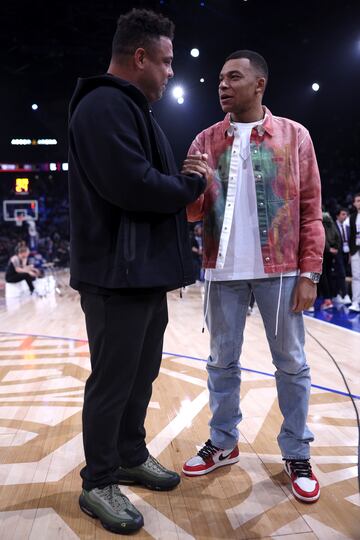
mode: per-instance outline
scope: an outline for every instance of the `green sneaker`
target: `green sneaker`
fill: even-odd
[[[158,490],[169,490],[178,485],[180,481],[180,477],[176,472],[169,470],[164,467],[153,457],[149,455],[146,461],[140,465],[132,468],[119,467],[117,473],[117,479],[120,484],[140,484],[151,489]]]
[[[98,518],[104,528],[112,532],[120,534],[127,534],[136,531],[142,527],[144,523],[143,516],[130,501],[120,490],[117,485],[109,485],[103,488],[95,488],[89,491],[83,490],[79,498],[79,504],[82,511],[94,518]]]

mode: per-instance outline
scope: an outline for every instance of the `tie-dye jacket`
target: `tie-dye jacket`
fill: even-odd
[[[264,269],[265,273],[276,273],[293,271],[298,269],[302,272],[321,272],[324,243],[324,230],[322,222],[320,177],[313,145],[308,131],[302,125],[289,119],[273,116],[265,106],[265,121],[251,130],[250,151],[255,183],[259,231]],[[215,178],[209,189],[187,208],[189,222],[203,220],[204,244],[203,267],[215,269],[219,253],[219,244],[223,226],[230,167],[234,129],[228,113],[224,120],[202,131],[195,139],[190,147],[189,154],[193,154],[197,151],[208,154],[208,161],[215,173]]]

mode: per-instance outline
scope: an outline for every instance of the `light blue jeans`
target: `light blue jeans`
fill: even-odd
[[[293,292],[298,277],[284,277],[282,281],[281,300],[279,310],[277,338],[275,337],[276,317],[280,284],[280,278],[270,278],[247,281],[211,281],[206,321],[210,334],[210,355],[207,362],[208,384],[212,417],[209,423],[211,440],[215,446],[226,449],[236,446],[239,436],[237,427],[242,418],[240,407],[240,389],[241,373],[239,360],[243,341],[243,334],[251,292],[253,291],[262,318],[276,371],[275,373],[279,404],[284,420],[277,440],[283,457],[287,459],[308,459],[310,456],[309,443],[315,439],[306,424],[311,383],[309,366],[307,365],[304,350],[304,326],[302,313],[293,313],[291,308]],[[207,298],[209,284],[207,280],[205,298]]]

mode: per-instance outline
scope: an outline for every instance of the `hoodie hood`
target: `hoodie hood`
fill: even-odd
[[[75,110],[81,99],[95,89],[101,87],[108,86],[118,88],[136,102],[136,104],[146,112],[148,112],[150,107],[146,98],[142,92],[132,84],[129,82],[113,75],[109,74],[105,74],[86,78],[79,78],[73,95],[70,102],[69,111],[69,118],[70,120]]]

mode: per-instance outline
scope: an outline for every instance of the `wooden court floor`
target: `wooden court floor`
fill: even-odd
[[[322,348],[308,336],[306,346],[313,382],[308,424],[316,436],[312,448],[313,466],[322,488],[321,499],[313,506],[297,502],[291,494],[287,477],[283,471],[276,438],[281,423],[270,355],[259,314],[255,311],[247,320],[242,359],[242,408],[244,418],[240,425],[240,460],[238,464],[220,469],[204,477],[183,479],[173,492],[152,492],[140,487],[123,488],[125,492],[144,515],[146,526],[134,536],[139,539],[186,540],[219,540],[236,539],[327,540],[360,539],[360,500],[357,481],[357,452],[358,434],[354,410],[340,375]],[[44,298],[26,298],[7,302],[0,296],[0,540],[81,540],[120,538],[104,530],[99,523],[81,512],[77,502],[81,484],[79,474],[83,461],[81,430],[81,414],[83,387],[89,372],[89,357],[83,318],[76,294],[63,284],[61,297],[56,292]],[[184,291],[182,300],[177,291],[169,294],[169,324],[166,334],[161,372],[155,384],[146,422],[148,447],[151,453],[165,465],[180,471],[183,463],[208,437],[209,414],[205,362],[208,352],[208,333],[202,334],[202,289],[194,286]],[[360,396],[360,334],[307,318],[306,325],[309,331],[326,346],[339,362],[354,395]]]

